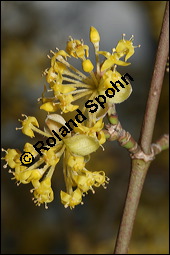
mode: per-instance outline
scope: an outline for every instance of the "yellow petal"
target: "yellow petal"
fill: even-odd
[[[115,64],[115,60],[111,57],[109,57],[109,58],[105,60],[101,68],[101,72],[105,71],[106,69],[110,68]]]
[[[48,112],[54,112],[58,110],[58,105],[56,105],[52,102],[47,102],[43,104],[40,106],[40,109],[44,110]]]

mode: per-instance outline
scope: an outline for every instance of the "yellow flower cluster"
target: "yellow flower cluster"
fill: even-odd
[[[103,119],[113,104],[122,102],[130,96],[132,90],[130,84],[125,86],[124,91],[120,90],[120,92],[115,94],[114,98],[108,100],[105,105],[105,109],[100,107],[94,112],[87,111],[86,107],[82,107],[82,113],[87,115],[87,120],[83,123],[79,123],[75,120],[76,125],[71,133],[69,131],[65,137],[52,146],[43,147],[41,150],[41,155],[37,152],[32,144],[28,143],[25,144],[23,151],[29,153],[35,157],[36,162],[28,166],[22,164],[21,159],[22,154],[19,150],[13,149],[3,150],[7,153],[3,159],[7,162],[5,166],[9,165],[13,170],[9,170],[13,175],[16,180],[18,185],[21,183],[26,184],[31,183],[33,187],[31,190],[34,196],[34,203],[39,206],[44,203],[47,209],[47,204],[54,200],[54,195],[51,186],[51,180],[55,169],[61,157],[63,157],[63,171],[66,187],[66,192],[60,191],[61,201],[65,207],[73,208],[79,204],[83,204],[82,197],[90,190],[94,193],[94,187],[104,186],[110,180],[105,175],[104,171],[90,171],[86,169],[85,164],[89,161],[91,153],[95,151],[107,141],[103,131],[104,123]],[[130,65],[126,61],[134,54],[133,37],[128,40],[123,39],[119,41],[116,47],[112,50],[112,54],[105,51],[99,51],[99,47],[100,35],[94,27],[90,27],[90,40],[94,47],[96,59],[96,71],[93,64],[89,58],[89,47],[84,44],[83,40],[77,40],[70,37],[67,43],[65,51],[57,49],[57,53],[52,51],[53,57],[48,56],[51,61],[51,67],[45,70],[46,79],[53,94],[53,97],[45,97],[46,90],[46,86],[40,99],[41,103],[40,109],[44,110],[48,112],[45,122],[46,126],[44,131],[40,130],[38,122],[35,117],[23,115],[25,119],[20,121],[22,125],[21,129],[24,134],[32,138],[36,132],[46,137],[54,137],[53,130],[57,133],[62,125],[64,126],[66,122],[60,114],[56,114],[57,111],[66,113],[71,112],[79,108],[79,104],[75,105],[72,103],[83,98],[87,101],[87,99],[93,101],[97,96],[102,95],[107,88],[113,88],[109,81],[114,82],[120,80],[122,76],[116,69],[117,65],[124,66]],[[83,72],[88,73],[87,76],[69,63],[67,59],[72,57],[80,60]],[[105,58],[101,64],[99,60],[99,55]],[[123,56],[124,60],[120,60]]]

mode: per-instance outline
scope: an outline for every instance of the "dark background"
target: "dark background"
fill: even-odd
[[[34,144],[37,140],[25,136],[19,131],[14,130],[21,125],[17,120],[23,114],[36,116],[42,129],[46,115],[44,111],[39,110],[36,99],[41,96],[45,82],[45,78],[41,76],[43,70],[49,66],[50,62],[46,56],[51,48],[53,50],[57,47],[64,50],[69,35],[77,39],[83,38],[85,43],[93,48],[89,40],[89,32],[90,26],[96,27],[101,35],[100,50],[110,51],[121,38],[122,34],[126,32],[126,39],[130,38],[132,34],[135,36],[134,45],[141,44],[141,48],[136,48],[134,56],[129,60],[132,64],[127,67],[119,67],[118,71],[122,73],[127,72],[133,77],[133,92],[128,100],[116,107],[123,127],[127,130],[138,140],[151,79],[156,51],[165,5],[165,1],[80,1],[1,1],[2,27],[1,39],[2,87],[2,112],[2,148],[18,148],[22,150],[25,143],[30,142]],[[21,185],[17,187],[6,169],[2,168],[1,221],[2,225],[1,250],[2,254],[60,254],[93,254],[112,253],[120,220],[127,187],[130,170],[130,159],[127,151],[122,148],[115,142],[106,142],[104,152],[100,148],[97,153],[92,154],[90,161],[87,165],[88,169],[96,171],[103,170],[110,179],[110,183],[105,191],[102,187],[97,189],[94,195],[90,192],[84,199],[84,205],[79,205],[73,210],[67,209],[61,204],[59,194],[61,189],[65,190],[62,171],[62,164],[58,165],[52,180],[52,185],[56,199],[49,205],[49,209],[45,210],[43,206],[36,208],[31,200],[32,196],[29,191],[32,185]],[[140,202],[129,251],[130,254],[168,254],[168,159],[168,150],[156,157],[149,170]],[[157,117],[153,141],[163,134],[168,132],[168,74],[166,72]]]

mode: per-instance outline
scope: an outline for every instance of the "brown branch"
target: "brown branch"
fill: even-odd
[[[149,153],[155,123],[156,115],[160,97],[163,81],[169,50],[169,3],[167,0],[166,11],[165,9],[164,19],[161,31],[159,43],[157,51],[155,65],[151,83],[151,86],[147,102],[146,109],[141,132],[141,137],[140,142],[142,150],[147,154]]]
[[[168,39],[169,31],[169,4],[167,1],[161,32],[159,42],[154,69],[152,80],[145,113],[141,135],[141,147],[144,153],[147,154],[151,153],[151,144],[157,110],[161,91],[162,85],[168,54],[169,38]],[[116,242],[114,254],[127,254],[133,228],[133,226],[140,197],[147,171],[150,165],[150,162],[146,162],[140,159],[132,159],[132,168],[131,173],[128,190],[123,213],[122,219],[119,230],[118,236]]]

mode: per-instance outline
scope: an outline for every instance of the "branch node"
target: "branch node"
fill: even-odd
[[[146,162],[147,162],[151,161],[155,159],[155,154],[153,148],[151,148],[151,154],[146,154],[142,151],[141,150],[133,154],[130,154],[131,158],[134,159],[141,159],[145,161]]]

